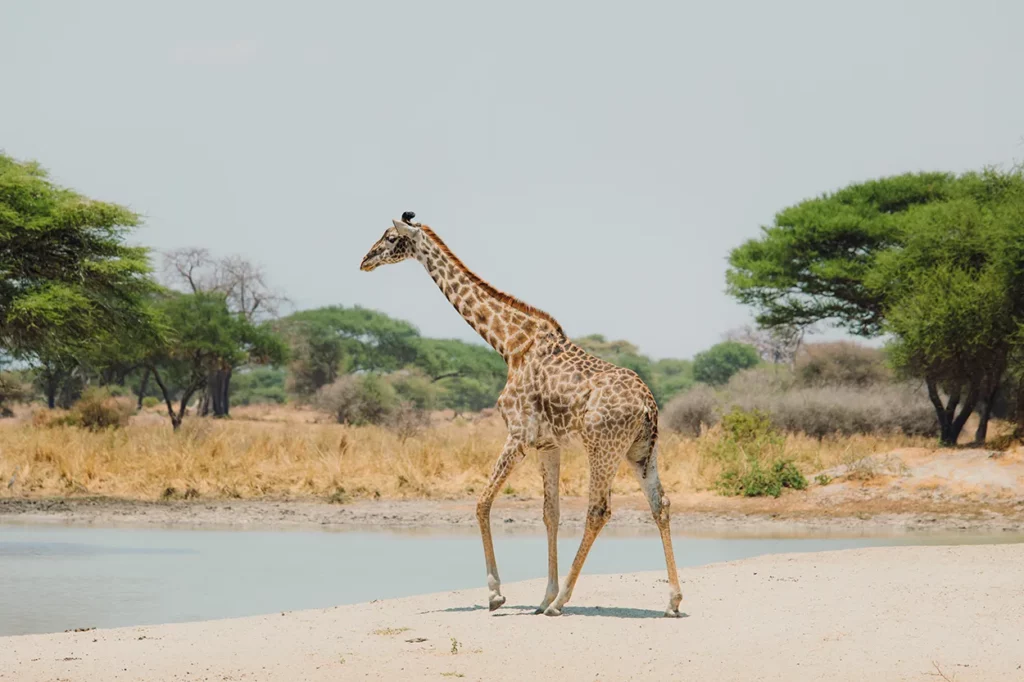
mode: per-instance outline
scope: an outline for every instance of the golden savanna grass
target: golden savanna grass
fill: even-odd
[[[127,428],[95,432],[69,426],[41,427],[30,418],[7,421],[0,429],[0,496],[106,496],[148,500],[183,497],[352,500],[362,498],[463,498],[480,493],[505,439],[505,426],[498,416],[434,420],[434,426],[404,440],[386,429],[310,422],[311,414],[289,409],[240,411],[232,420],[187,419],[179,433],[173,433],[166,419],[151,411],[134,418]],[[904,446],[930,446],[929,440],[900,437],[861,437],[818,440],[801,436],[788,436],[785,451],[805,474]],[[668,492],[690,492],[710,488],[718,472],[716,463],[705,456],[717,435],[714,431],[699,438],[686,438],[664,431],[660,443],[660,472]],[[573,496],[586,494],[588,473],[585,455],[579,446],[569,447],[563,454],[561,493]],[[503,493],[534,497],[541,495],[539,469],[533,456],[510,477]],[[637,493],[639,487],[625,468],[621,469],[613,490],[617,494]]]

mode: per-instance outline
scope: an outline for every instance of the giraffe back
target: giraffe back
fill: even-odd
[[[584,440],[603,439],[626,447],[651,452],[657,440],[658,408],[650,389],[634,371],[617,366],[591,354],[562,335],[551,333],[538,337],[520,362],[510,363],[508,381],[499,401],[498,406],[513,436],[522,437],[527,444],[543,449],[557,446],[574,435],[582,435]]]

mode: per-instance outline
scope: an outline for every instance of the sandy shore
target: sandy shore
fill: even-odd
[[[38,499],[0,498],[0,523],[58,523],[76,525],[184,528],[267,529],[319,529],[408,528],[476,532],[475,500],[395,500],[363,501],[342,505],[314,501],[210,500],[154,502],[100,498],[70,498]],[[783,533],[878,533],[964,531],[985,533],[1024,532],[1024,504],[1002,506],[987,504],[923,505],[918,501],[905,507],[869,499],[846,505],[793,505],[785,500],[728,498],[693,495],[673,502],[673,528],[676,533],[717,535]],[[540,499],[505,498],[496,501],[492,519],[495,527],[504,532],[543,532]],[[657,533],[645,500],[638,496],[613,496],[613,513],[608,531]],[[561,527],[572,531],[581,529],[585,518],[586,499],[563,497]]]
[[[543,593],[542,580],[505,585],[508,605],[491,615],[482,605],[485,588],[312,611],[292,612],[243,619],[6,638],[0,638],[0,680],[24,682],[63,680],[389,680],[524,680],[528,679],[593,680],[668,679],[708,680],[946,680],[990,682],[1024,679],[1024,545],[978,545],[974,546],[878,548],[814,554],[768,556],[683,570],[685,619],[662,619],[666,588],[660,573],[601,576],[583,574],[572,601],[560,619],[533,615],[533,606]]]

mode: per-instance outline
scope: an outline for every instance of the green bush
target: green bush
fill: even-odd
[[[286,372],[282,369],[267,367],[254,367],[235,372],[232,377],[230,398],[232,406],[239,406],[259,404],[284,404],[287,400],[287,393],[285,388]]]
[[[152,408],[160,404],[160,399],[156,397],[152,396],[147,396],[143,398],[142,404],[144,408]]]
[[[753,367],[760,363],[760,356],[756,349],[749,345],[733,341],[724,341],[696,355],[693,362],[693,376],[696,381],[712,385],[724,385],[736,372]]]
[[[773,425],[768,415],[757,410],[749,411],[735,409],[721,419],[722,435],[710,444],[706,456],[720,464],[722,469],[715,483],[716,490],[725,495],[778,497],[784,488],[804,490],[807,486],[807,480],[798,470],[792,460],[784,456],[785,438]]]

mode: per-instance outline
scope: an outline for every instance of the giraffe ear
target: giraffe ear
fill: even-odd
[[[402,235],[408,236],[413,233],[413,228],[408,224],[398,220],[393,219],[393,224],[397,231]]]

